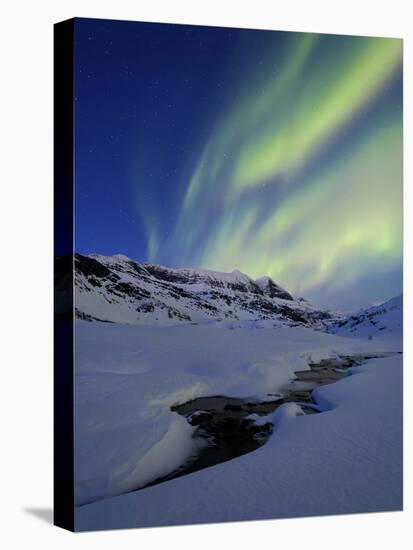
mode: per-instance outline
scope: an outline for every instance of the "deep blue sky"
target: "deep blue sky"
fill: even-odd
[[[83,19],[75,20],[76,250],[83,253],[125,254],[139,261],[151,261],[172,266],[201,267],[226,271],[238,268],[254,277],[269,275],[290,290],[329,306],[349,308],[384,299],[401,291],[401,163],[402,107],[401,42],[397,40]]]
[[[138,260],[147,260],[146,232],[131,193],[137,193],[138,198],[163,226],[162,234],[166,239],[174,221],[184,187],[213,121],[231,100],[236,91],[225,79],[225,69],[237,40],[232,30],[188,26],[93,20],[76,20],[76,224],[77,250],[84,252],[97,251],[103,254],[124,253]]]

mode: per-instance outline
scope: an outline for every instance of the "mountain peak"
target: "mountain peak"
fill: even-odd
[[[118,259],[116,260],[125,261],[131,261],[131,259],[127,256],[123,254],[119,253],[114,255],[111,257]]]
[[[294,300],[293,296],[280,286],[275,283],[271,277],[267,276],[263,276],[263,277],[256,279],[255,282],[263,291],[272,297],[275,297],[286,300]]]
[[[158,265],[135,262],[123,254],[108,256],[93,254],[86,256],[76,254],[75,270],[76,314],[78,318],[93,321],[102,321],[129,324],[141,324],[218,321],[227,320],[270,321],[277,326],[305,326],[323,328],[332,315],[328,312],[317,309],[310,304],[299,301],[268,277],[263,277],[255,281],[245,274],[236,269],[230,273],[219,272],[203,269],[174,269]]]

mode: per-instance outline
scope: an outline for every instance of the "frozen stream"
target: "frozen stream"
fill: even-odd
[[[271,422],[256,421],[260,417],[264,417],[274,412],[284,403],[295,403],[300,406],[303,414],[314,414],[321,411],[312,396],[313,390],[321,386],[334,383],[351,374],[349,369],[376,357],[384,357],[393,353],[374,354],[344,355],[309,364],[309,370],[296,371],[294,379],[282,389],[282,394],[268,394],[268,400],[258,402],[240,398],[221,396],[200,397],[182,404],[171,407],[172,411],[183,416],[193,426],[197,427],[193,436],[202,442],[198,454],[189,458],[182,466],[165,476],[149,483],[146,488],[232,459],[255,450],[264,445],[272,433],[274,428]]]

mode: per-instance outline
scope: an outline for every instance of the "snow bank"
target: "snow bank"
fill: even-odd
[[[266,425],[267,423],[271,423],[275,429],[279,428],[283,423],[297,416],[300,416],[305,414],[302,409],[298,404],[294,403],[285,403],[278,408],[275,412],[268,415],[259,415],[255,413],[251,414],[247,416],[248,419],[253,421],[255,425],[260,426]]]
[[[270,393],[277,393],[294,375],[294,371],[308,368],[307,363],[311,360],[317,361],[338,353],[356,353],[362,351],[389,350],[389,344],[370,343],[338,337],[301,328],[283,328],[276,330],[267,326],[259,330],[224,330],[217,325],[179,325],[172,327],[141,327],[79,322],[76,325],[75,427],[75,482],[76,503],[81,504],[97,500],[135,488],[166,474],[168,469],[173,469],[194,451],[191,428],[170,411],[170,406],[205,395],[223,395],[256,399],[265,398]],[[178,449],[174,448],[173,439],[179,441]],[[399,345],[397,341],[391,346],[397,350]]]
[[[300,416],[296,407],[283,407],[276,430],[266,445],[254,452],[225,463],[143,490],[87,505],[76,510],[76,526],[78,530],[140,526],[153,526],[320,515],[400,510],[402,506],[402,361],[400,355],[383,359],[373,359],[365,366],[355,368],[353,376],[317,390],[317,399],[326,401],[330,410],[316,415]]]
[[[173,471],[183,464],[189,457],[199,450],[201,445],[199,441],[191,438],[192,433],[195,429],[195,427],[190,426],[184,418],[178,415],[174,415],[171,419],[169,428],[163,438],[154,445],[150,449],[133,467],[130,472],[126,472],[124,467],[113,473],[109,490],[111,495],[116,495],[135,490],[158,478],[165,476]]]

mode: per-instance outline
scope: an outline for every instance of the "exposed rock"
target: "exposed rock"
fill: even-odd
[[[294,297],[268,277],[264,277],[255,281],[248,276],[236,270],[231,273],[222,273],[206,270],[174,269],[151,264],[142,264],[132,260],[123,255],[105,256],[94,254],[87,256],[75,254],[76,315],[81,319],[109,321],[132,324],[144,323],[199,322],[210,320],[222,321],[267,320],[290,326],[298,325],[321,329],[331,320],[332,316],[330,312],[316,308],[307,302]]]

